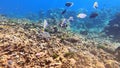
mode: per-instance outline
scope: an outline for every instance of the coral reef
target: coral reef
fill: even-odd
[[[59,32],[52,33],[40,31],[42,27],[40,24],[25,23],[25,21],[21,23],[18,23],[11,21],[11,24],[9,20],[6,22],[0,22],[0,68],[119,68],[120,66],[120,61],[118,60],[117,59],[116,55],[114,55],[115,50],[117,46],[115,48],[115,43],[108,43],[104,41],[106,40],[102,40],[102,42],[98,42],[94,40],[90,39],[88,39],[79,35],[71,33],[71,32],[61,29],[57,28],[59,29]]]
[[[120,41],[119,38],[120,40],[120,13],[116,13],[115,17],[111,20],[109,22],[108,26],[105,27],[104,31],[106,34],[107,35],[110,37],[114,38],[116,40]]]

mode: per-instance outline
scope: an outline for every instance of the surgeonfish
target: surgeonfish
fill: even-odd
[[[66,2],[65,5],[66,7],[70,7],[74,5],[73,4],[72,2]]]
[[[71,15],[67,20],[69,22],[75,21],[74,20],[74,19]]]
[[[61,14],[62,14],[62,15],[66,13],[68,8],[73,6],[73,3],[71,2],[66,2],[65,4],[66,8],[63,10]]]
[[[76,16],[79,18],[85,18],[87,15],[85,13],[81,13]]]
[[[63,10],[61,14],[62,14],[62,15],[66,13],[67,9],[66,9],[64,10]]]
[[[94,12],[90,14],[89,18],[96,18],[98,15],[98,13]]]
[[[94,1],[93,8],[97,9],[98,7],[98,2],[96,1],[95,3]]]

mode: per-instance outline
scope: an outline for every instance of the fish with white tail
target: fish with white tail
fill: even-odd
[[[81,13],[77,15],[77,17],[82,19],[87,17],[88,16],[84,13]]]
[[[96,1],[95,3],[94,1],[93,8],[97,9],[98,7],[98,2]]]

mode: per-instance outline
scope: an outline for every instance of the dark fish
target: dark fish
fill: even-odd
[[[90,18],[96,18],[98,15],[98,13],[94,13],[96,12],[92,13],[89,17]]]
[[[67,10],[66,8],[64,11],[63,10],[61,14],[65,14]]]
[[[66,2],[65,6],[70,7],[74,4],[71,2]]]
[[[64,8],[64,12],[63,10],[61,14],[65,14],[68,8],[69,7],[70,7],[74,4],[71,2],[66,2],[65,5],[67,8],[65,10]]]
[[[65,28],[69,25],[67,25],[67,20],[65,19],[63,19],[61,23],[59,25],[60,27]]]
[[[58,29],[55,25],[53,28],[53,32],[55,33],[58,32]]]

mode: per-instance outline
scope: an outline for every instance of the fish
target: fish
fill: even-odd
[[[44,30],[47,28],[48,24],[47,20],[45,18],[43,23],[45,24],[43,26]]]
[[[61,14],[63,15],[64,14],[67,12],[68,7],[72,7],[73,5],[73,3],[71,2],[66,2],[65,5],[67,8],[63,10]]]
[[[67,19],[63,19],[61,23],[60,22],[60,27],[66,28],[67,26]]]
[[[76,16],[79,18],[85,18],[87,15],[85,13],[81,13]]]
[[[98,15],[98,13],[94,12],[90,14],[89,18],[96,18]]]
[[[73,22],[74,20],[75,19],[71,16],[70,16],[67,21],[69,22]]]
[[[73,6],[73,2],[66,2],[65,5],[66,7],[70,7]]]
[[[53,28],[53,32],[55,33],[58,32],[58,29],[55,25]]]
[[[93,8],[97,9],[98,7],[98,2],[96,1],[95,3],[94,1]]]
[[[65,10],[63,10],[61,14],[63,15],[64,14],[68,11],[67,10],[66,8]]]

